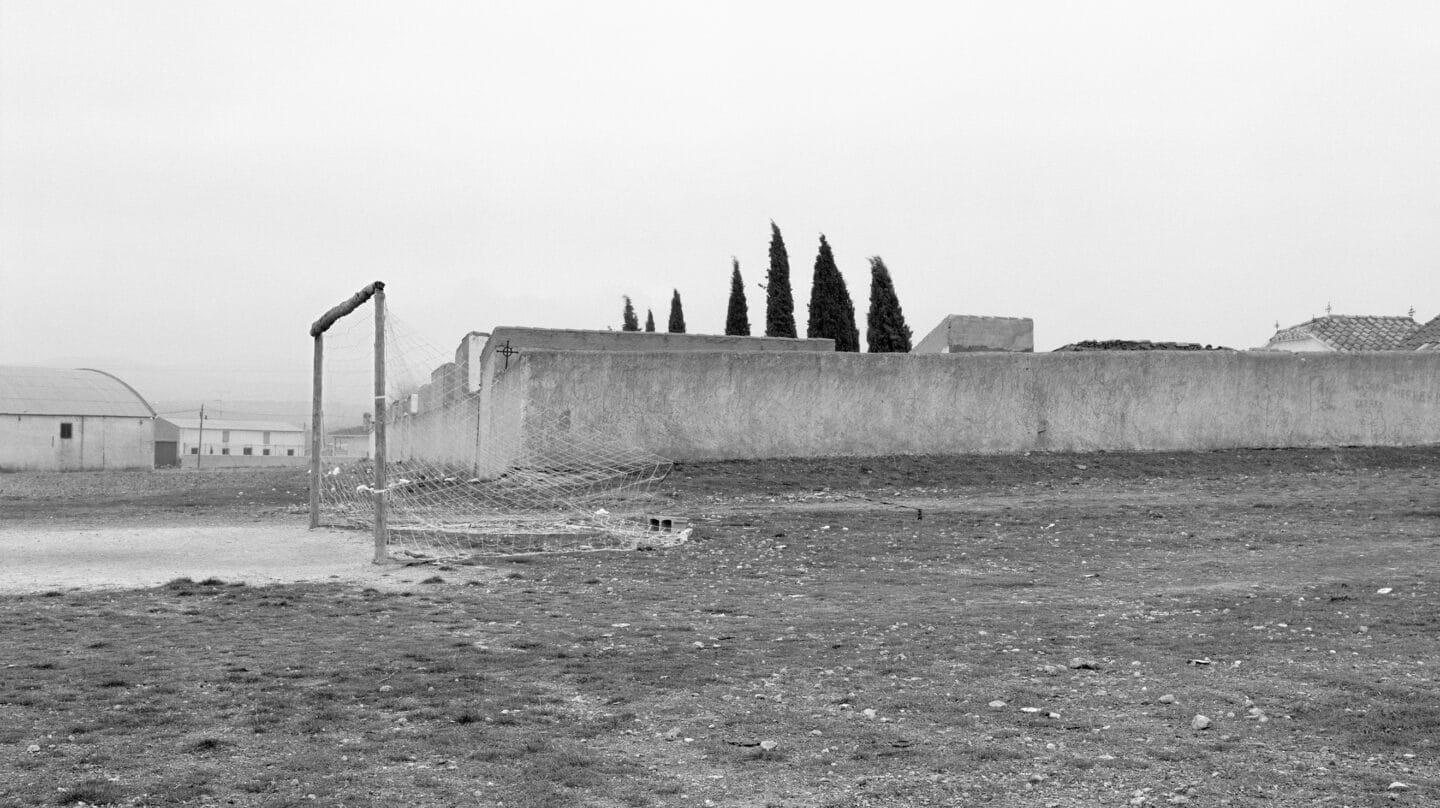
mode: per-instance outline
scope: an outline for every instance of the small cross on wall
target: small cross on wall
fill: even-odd
[[[519,353],[519,351],[511,347],[509,339],[505,344],[496,348],[496,352],[504,356],[505,360],[505,369],[508,369],[509,358],[513,355]]]

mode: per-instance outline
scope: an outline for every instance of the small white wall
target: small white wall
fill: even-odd
[[[146,417],[22,415],[0,414],[0,471],[40,471],[150,469],[154,462],[154,420]],[[71,439],[60,439],[61,423],[71,423]]]

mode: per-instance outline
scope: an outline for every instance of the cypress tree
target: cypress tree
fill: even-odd
[[[622,318],[622,331],[639,331],[638,321],[630,297],[626,295],[624,296],[624,306]]]
[[[674,290],[671,303],[671,307],[669,316],[668,333],[686,333],[686,329],[681,300],[678,290]]]
[[[789,274],[788,254],[780,231],[777,225],[771,220],[772,236],[769,249],[770,264],[767,278],[766,319],[765,336],[795,338],[797,334],[794,317],[794,306]]]
[[[867,339],[869,352],[878,353],[892,352],[907,353],[912,349],[911,331],[907,325],[889,273],[880,256],[871,257],[871,272],[870,305],[867,317]]]
[[[856,325],[853,304],[846,288],[844,280],[835,264],[831,249],[822,233],[814,271],[807,329],[807,336],[811,338],[829,338],[834,340],[836,351],[859,352],[858,329]]]
[[[750,336],[750,329],[747,305],[738,260],[732,257],[732,271],[731,288],[727,311],[727,316],[724,334],[738,336]]]
[[[652,310],[647,309],[647,316],[644,330],[647,332],[655,332],[655,323]]]

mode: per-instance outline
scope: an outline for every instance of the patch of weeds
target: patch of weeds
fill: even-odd
[[[171,580],[164,585],[164,588],[173,590],[190,588],[194,586],[195,582],[190,577],[179,577]]]
[[[81,804],[102,806],[122,803],[128,798],[119,785],[100,779],[88,779],[67,788],[60,789],[55,798],[56,805],[76,805]]]
[[[198,582],[197,586],[220,587],[229,585],[223,580],[212,576]]]
[[[187,751],[193,754],[203,754],[216,751],[231,745],[227,742],[213,737],[205,737],[191,744],[187,747]]]
[[[613,733],[635,722],[637,715],[632,712],[622,712],[622,713],[607,715],[585,722],[575,729],[575,736],[584,739],[592,739],[604,735]]]
[[[423,585],[440,584],[445,584],[445,579],[438,575],[434,575],[418,582]]]

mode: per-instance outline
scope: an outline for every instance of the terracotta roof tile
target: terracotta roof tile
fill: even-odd
[[[1398,346],[1400,350],[1440,350],[1440,315],[1432,319],[1409,334]]]
[[[1334,350],[1347,352],[1396,350],[1404,340],[1420,327],[1408,316],[1373,316],[1327,315],[1281,331],[1276,336],[1284,335],[1291,338],[1302,335],[1312,336],[1328,345]]]

